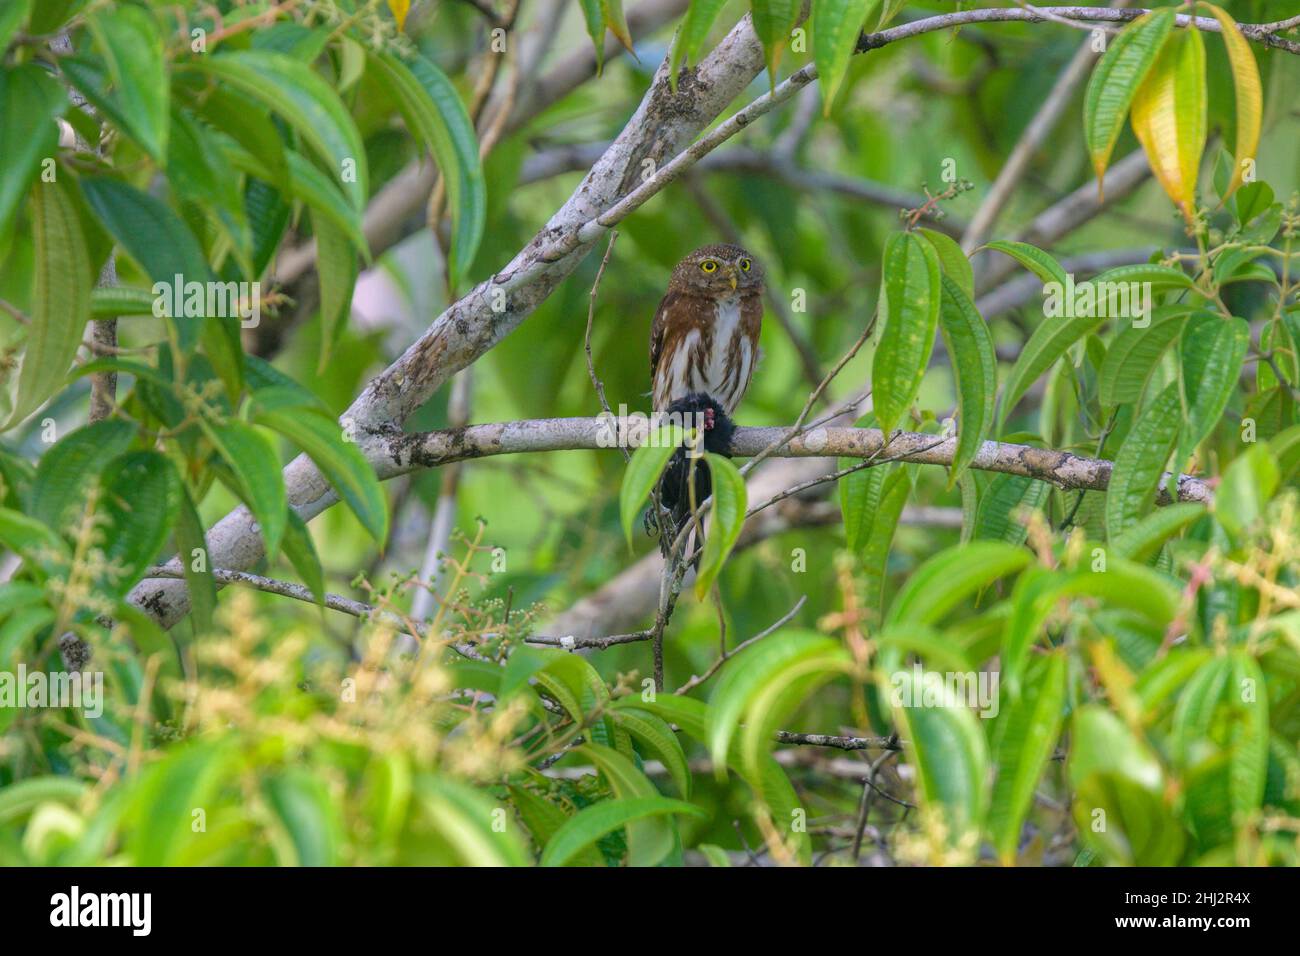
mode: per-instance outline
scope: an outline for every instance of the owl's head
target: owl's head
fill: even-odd
[[[675,268],[670,279],[670,288],[712,298],[726,298],[739,293],[756,293],[762,291],[764,274],[761,266],[751,253],[738,246],[727,244],[716,244],[700,248],[683,258]]]

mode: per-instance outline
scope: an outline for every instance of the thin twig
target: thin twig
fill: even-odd
[[[610,260],[615,242],[618,237],[618,231],[612,231],[603,257],[599,266],[589,294],[589,307],[584,338],[584,347],[588,372],[594,389],[604,412],[613,420],[613,413],[607,399],[603,383],[597,374],[594,365],[591,341],[598,290],[606,268]],[[625,446],[620,446],[625,461],[630,459],[630,453]]]
[[[745,649],[777,631],[795,617],[807,601],[807,595],[800,597],[794,606],[778,620],[758,634],[744,641],[728,654],[723,652],[710,667],[701,675],[693,677],[674,692],[677,695],[683,695],[709,680],[723,665],[729,659]]]

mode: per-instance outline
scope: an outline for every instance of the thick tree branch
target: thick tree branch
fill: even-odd
[[[389,474],[492,455],[617,447],[616,429],[604,418],[564,418],[515,421],[442,431],[396,435],[375,439],[383,445]],[[951,465],[956,448],[957,438],[938,439],[935,435],[898,431],[887,440],[878,428],[818,427],[783,442],[791,429],[783,427],[737,427],[731,448],[737,457],[756,457],[771,447],[770,457],[870,458],[884,452],[889,459],[934,465]],[[1042,480],[1066,490],[1106,490],[1112,467],[1111,461],[1019,444],[986,441],[970,465],[977,470],[1011,474]],[[1214,494],[1205,480],[1184,474],[1178,478],[1178,500],[1211,501]],[[1162,489],[1158,501],[1168,504],[1171,499]]]

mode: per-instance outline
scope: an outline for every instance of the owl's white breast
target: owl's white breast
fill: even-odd
[[[691,389],[713,395],[730,414],[738,404],[748,382],[752,357],[748,341],[742,338],[739,348],[741,359],[739,366],[728,366],[728,356],[732,353],[731,342],[741,331],[742,313],[740,296],[717,300],[711,350],[703,363],[693,369]]]

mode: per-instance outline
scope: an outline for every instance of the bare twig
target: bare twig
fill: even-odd
[[[675,691],[676,695],[683,695],[709,680],[723,665],[729,659],[748,647],[774,633],[795,617],[807,601],[807,596],[803,595],[787,613],[763,631],[741,643],[729,653],[722,653],[708,669],[701,675],[693,677]]]

